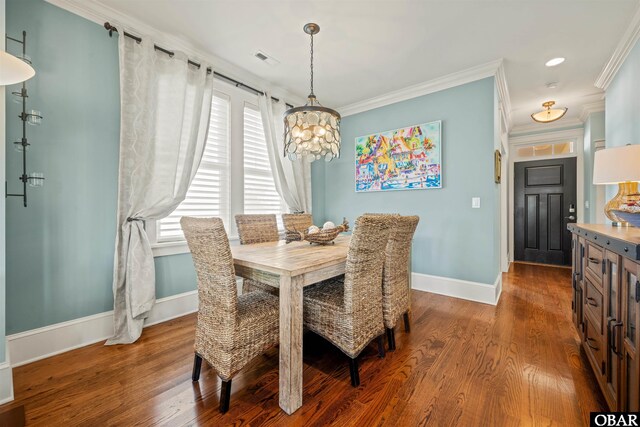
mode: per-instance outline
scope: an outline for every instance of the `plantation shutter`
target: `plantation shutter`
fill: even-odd
[[[286,206],[277,191],[271,170],[261,115],[257,108],[250,105],[245,105],[244,110],[244,214],[278,214],[286,211]],[[278,221],[281,229],[281,219],[279,214]]]
[[[216,90],[213,97],[209,129],[202,161],[184,200],[170,215],[157,222],[157,242],[181,240],[185,239],[179,223],[181,216],[206,217],[219,217],[223,220],[225,227],[229,230],[230,198],[230,182],[229,178],[230,166],[229,162],[230,108],[230,97]]]

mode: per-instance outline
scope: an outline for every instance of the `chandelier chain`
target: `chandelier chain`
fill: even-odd
[[[310,94],[314,96],[314,76],[313,63],[314,49],[313,38],[313,34],[311,34],[310,47],[310,59],[311,57],[310,64]]]

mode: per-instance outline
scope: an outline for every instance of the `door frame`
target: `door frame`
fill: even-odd
[[[514,163],[519,162],[534,161],[576,157],[576,192],[577,199],[576,204],[577,222],[585,222],[584,201],[584,128],[578,128],[566,130],[545,132],[533,134],[509,136],[509,144],[508,199],[508,218],[509,222],[508,227],[509,261],[514,262],[514,252],[515,244],[514,239],[515,213],[514,176]],[[517,153],[518,149],[524,146],[529,146],[547,143],[551,144],[561,142],[573,142],[573,152],[568,154],[530,157],[519,157]]]

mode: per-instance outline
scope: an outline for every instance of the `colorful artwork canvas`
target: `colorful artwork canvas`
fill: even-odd
[[[426,123],[356,138],[356,157],[355,161],[356,183],[356,192],[425,189],[442,188],[441,151],[441,121]]]

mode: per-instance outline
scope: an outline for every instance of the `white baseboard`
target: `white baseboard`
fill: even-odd
[[[7,359],[6,361],[0,364],[0,405],[10,402],[14,399],[13,391],[12,374],[12,367]]]
[[[492,284],[488,284],[468,281],[413,272],[412,275],[412,288],[417,290],[429,292],[493,305],[497,305],[502,289],[502,272],[497,276],[496,281]]]
[[[20,333],[7,336],[7,343],[12,367],[16,367],[81,347],[105,340],[113,335],[113,311],[109,311]],[[198,302],[197,291],[188,292],[164,298],[158,299],[145,323],[145,327],[198,311]]]

